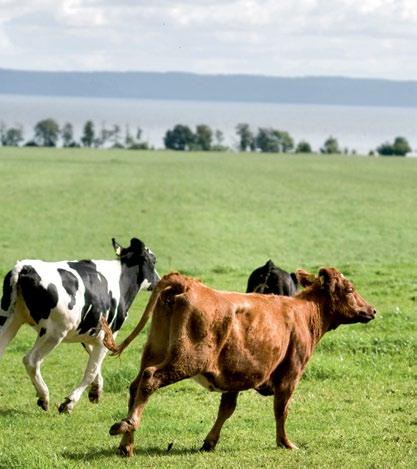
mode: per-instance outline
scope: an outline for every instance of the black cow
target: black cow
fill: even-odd
[[[298,282],[295,273],[289,273],[283,270],[274,264],[272,260],[268,260],[264,265],[254,270],[249,277],[246,291],[247,293],[254,292],[279,295],[292,296],[296,293]]]
[[[116,334],[126,319],[128,310],[138,292],[144,289],[152,290],[160,279],[155,269],[156,257],[140,240],[133,237],[128,248],[123,248],[113,238],[112,243],[118,258],[117,260],[91,260],[48,262],[40,260],[26,260],[18,261],[12,270],[5,276],[0,311],[0,358],[7,345],[13,338],[22,324],[28,323],[37,331],[38,336],[33,348],[23,357],[24,364],[36,390],[39,407],[48,411],[49,399],[49,392],[40,372],[40,365],[45,356],[63,341],[82,343],[89,354],[89,360],[81,383],[70,394],[59,407],[59,412],[70,412],[80,398],[84,390],[90,385],[89,398],[91,402],[98,402],[103,386],[101,367],[107,349],[102,344],[103,335],[100,324],[100,317],[104,316]]]

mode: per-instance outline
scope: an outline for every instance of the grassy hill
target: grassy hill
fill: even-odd
[[[201,454],[197,451],[216,416],[219,397],[188,381],[161,390],[151,399],[136,437],[137,455],[126,463],[130,467],[371,467],[414,467],[416,456],[416,383],[417,213],[417,160],[397,158],[221,154],[44,149],[0,149],[0,198],[2,205],[0,232],[0,274],[4,275],[18,258],[68,259],[81,258],[113,258],[111,236],[126,244],[133,235],[141,238],[157,255],[159,273],[177,270],[201,278],[208,286],[244,291],[249,273],[271,257],[277,265],[290,271],[300,267],[316,272],[320,266],[332,265],[342,270],[378,310],[378,318],[369,324],[343,327],[324,336],[292,400],[287,426],[289,437],[301,447],[297,453],[276,449],[272,401],[251,391],[241,394],[236,413],[227,424],[214,454]],[[105,392],[101,404],[92,406],[85,395],[71,416],[59,415],[53,405],[59,404],[82,375],[87,356],[79,345],[63,345],[46,357],[42,373],[50,389],[52,408],[48,415],[37,407],[33,388],[20,360],[36,339],[32,330],[26,327],[21,330],[0,361],[0,467],[101,467],[106,464],[125,466],[114,454],[119,441],[108,436],[109,425],[126,415],[128,385],[137,372],[144,334],[118,359],[108,358],[104,364]],[[145,292],[138,297],[119,337],[125,336],[136,322],[149,296]],[[174,449],[165,452],[171,441]]]

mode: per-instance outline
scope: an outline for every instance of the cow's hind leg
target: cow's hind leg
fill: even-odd
[[[14,313],[8,317],[2,325],[0,332],[0,359],[2,356],[7,346],[15,336],[23,322],[19,317],[18,313]],[[1,319],[5,316],[0,316]]]
[[[174,363],[166,362],[159,366],[147,366],[140,375],[140,379],[137,387],[134,380],[132,384],[133,388],[136,388],[136,395],[129,410],[127,418],[114,424],[110,429],[110,435],[124,434],[119,447],[119,453],[124,456],[132,456],[133,452],[134,431],[138,429],[144,409],[150,397],[157,389],[174,383],[198,373],[191,373],[183,367],[177,367]]]
[[[48,410],[49,404],[49,391],[47,386],[42,377],[40,370],[41,363],[48,353],[49,353],[61,343],[66,334],[63,330],[62,332],[53,334],[42,328],[41,331],[31,351],[23,358],[23,362],[26,368],[28,374],[31,379],[36,391],[38,399],[37,403],[44,411]]]
[[[94,383],[98,376],[101,376],[101,366],[108,350],[100,343],[91,347],[91,351],[89,353],[89,357],[86,369],[82,381],[78,387],[73,390],[69,396],[65,398],[64,402],[60,405],[58,409],[60,413],[72,411],[75,405],[80,399],[82,394],[87,387],[93,383]]]
[[[219,439],[221,430],[226,420],[231,417],[236,407],[237,402],[238,392],[228,392],[222,394],[217,418],[212,428],[206,437],[203,444],[201,451],[210,451],[214,449]]]

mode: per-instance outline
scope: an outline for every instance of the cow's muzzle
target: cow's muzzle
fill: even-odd
[[[368,309],[359,311],[358,316],[358,318],[361,323],[365,323],[369,322],[374,319],[376,314],[376,310],[372,308]]]

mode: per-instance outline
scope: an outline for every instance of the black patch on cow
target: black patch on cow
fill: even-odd
[[[58,272],[60,275],[62,280],[62,284],[64,288],[67,293],[71,298],[70,302],[68,304],[68,309],[73,309],[76,299],[75,297],[77,290],[78,292],[79,284],[77,277],[73,273],[69,271],[64,269],[58,268]]]
[[[9,271],[6,275],[4,279],[3,286],[3,295],[1,301],[1,309],[5,311],[9,309],[11,302],[12,287],[11,284],[12,271]]]
[[[291,274],[285,271],[274,264],[272,260],[268,260],[264,265],[254,270],[249,277],[246,292],[256,292],[266,294],[273,294],[291,296],[295,294],[297,287],[297,281],[294,281],[295,274]]]
[[[262,395],[265,396],[269,396],[274,395],[273,387],[268,384],[264,384],[257,388],[256,387],[256,391]]]
[[[68,262],[69,267],[77,272],[80,276],[84,284],[85,289],[84,298],[84,305],[81,312],[81,321],[78,327],[79,334],[87,333],[92,329],[98,327],[100,316],[111,310],[112,304],[112,296],[108,289],[108,283],[106,278],[98,271],[95,263],[89,260],[84,260],[77,262]]]
[[[114,317],[116,314],[118,310],[117,309],[117,303],[116,299],[112,296],[112,291],[109,292],[110,298],[110,302],[111,304],[107,320],[109,324],[112,324]],[[126,314],[123,315],[121,323],[122,324],[126,317]],[[116,329],[115,328],[114,330],[112,325],[113,333]]]
[[[5,316],[0,316],[0,327],[3,326],[7,319],[7,317]]]
[[[149,281],[151,289],[155,287],[159,279],[155,271],[156,256],[147,249],[142,241],[132,237],[129,248],[123,248],[120,255],[121,269],[122,269],[119,282],[120,292],[120,297],[119,304],[117,308],[117,314],[113,324],[108,321],[113,331],[118,331],[126,318],[129,309],[139,290],[140,286],[145,279]]]
[[[22,267],[19,276],[18,283],[20,286],[24,300],[29,310],[31,316],[37,324],[42,319],[46,319],[50,316],[50,311],[58,304],[58,294],[56,286],[53,284],[49,284],[46,289],[40,284],[41,278],[34,268],[28,264]]]
[[[123,324],[125,320],[127,315],[127,311],[123,306],[121,303],[119,303],[115,320],[113,324],[111,326],[112,331],[114,332],[119,330]]]
[[[46,328],[41,327],[43,328],[40,329],[39,336],[39,337],[43,337],[41,336],[45,335],[46,331]]]

